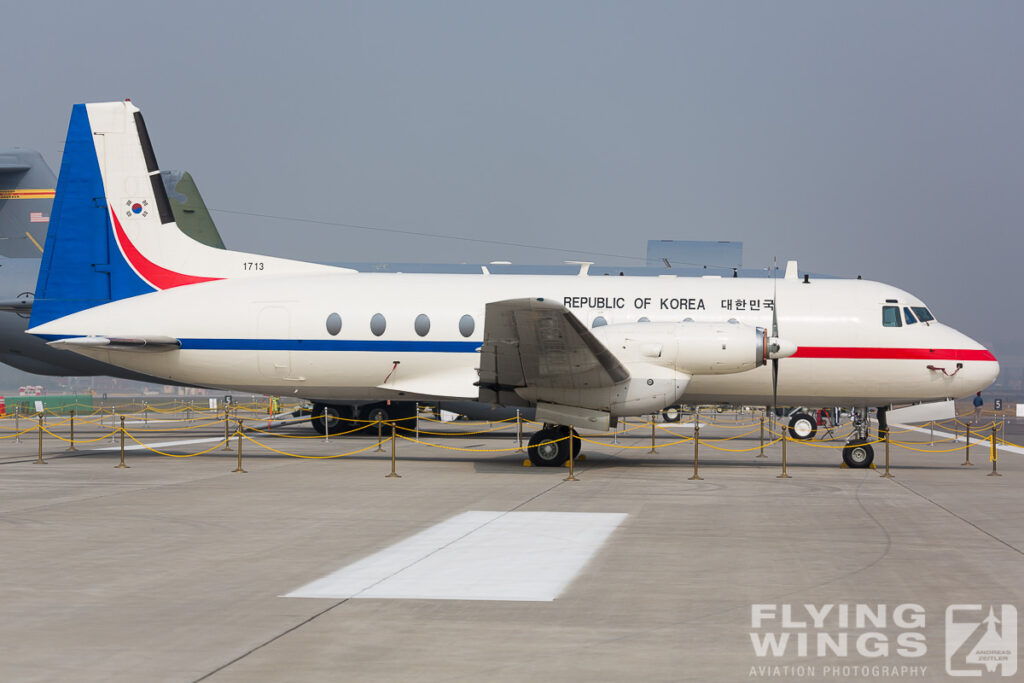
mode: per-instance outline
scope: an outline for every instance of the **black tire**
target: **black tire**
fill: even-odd
[[[566,434],[565,430],[554,428],[540,430],[531,436],[527,449],[530,461],[534,466],[549,467],[555,467],[563,465],[569,458],[569,440],[564,438]]]
[[[663,422],[668,423],[674,423],[679,422],[682,412],[678,406],[671,406],[662,410],[661,414]]]
[[[790,419],[788,429],[791,438],[795,440],[809,440],[813,439],[817,431],[817,426],[816,421],[813,416],[807,413],[797,412]]]
[[[331,435],[339,434],[347,431],[351,429],[351,422],[343,416],[344,407],[321,404],[314,404],[311,416],[311,425],[318,434],[324,435],[328,429]],[[326,427],[325,424],[325,408],[327,412]]]
[[[851,468],[867,468],[871,466],[874,456],[872,446],[864,442],[864,440],[856,440],[848,443],[843,449],[842,456],[846,465]]]
[[[387,422],[390,418],[389,411],[384,407],[378,406],[370,409],[366,414],[365,420],[375,423],[378,421]]]
[[[581,453],[582,446],[582,442],[578,434],[575,429],[571,429],[573,450],[572,453],[574,457],[578,458]]]

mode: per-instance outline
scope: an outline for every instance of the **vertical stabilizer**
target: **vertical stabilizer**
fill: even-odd
[[[192,239],[179,230],[141,111],[129,101],[75,105],[72,111],[36,293],[31,322],[33,326],[101,304],[158,290],[232,277],[258,277],[339,270],[333,267],[220,249]]]

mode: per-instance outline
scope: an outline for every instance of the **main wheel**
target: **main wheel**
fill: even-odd
[[[662,410],[661,414],[663,422],[670,423],[674,423],[679,421],[681,416],[681,411],[678,406],[671,406]]]
[[[367,412],[365,419],[374,423],[378,421],[385,422],[390,419],[390,415],[387,409],[383,407],[375,407]]]
[[[332,435],[344,432],[349,428],[349,421],[343,418],[338,407],[322,404],[314,404],[311,415],[311,425],[317,433],[322,435],[328,432]],[[326,422],[325,419],[325,409],[326,411]]]
[[[801,412],[797,412],[790,418],[788,430],[791,438],[797,440],[806,440],[813,439],[816,433],[817,429],[816,421],[812,415]]]
[[[539,430],[531,436],[528,446],[528,453],[531,463],[536,466],[554,467],[562,465],[569,459],[569,440],[565,438],[568,434],[562,428],[554,427]]]
[[[871,445],[866,443],[862,440],[856,440],[850,442],[843,448],[842,457],[847,466],[851,468],[869,468],[873,461],[873,449]]]

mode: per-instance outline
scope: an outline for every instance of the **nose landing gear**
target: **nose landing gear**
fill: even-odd
[[[866,408],[854,408],[852,412],[853,430],[853,436],[847,443],[842,452],[843,461],[849,468],[867,468],[871,466],[874,456],[872,444],[867,443],[870,439]],[[887,434],[887,425],[885,421],[885,409],[879,409],[879,435]]]

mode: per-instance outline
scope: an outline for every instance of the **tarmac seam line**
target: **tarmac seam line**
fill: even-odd
[[[925,500],[939,508],[980,532],[986,535],[1010,549],[1019,554],[1024,555],[1024,551],[968,520],[924,494],[919,492],[900,481],[894,481],[898,484],[915,495]]]
[[[323,615],[357,596],[353,596],[339,601],[323,610],[314,614],[300,622],[220,666],[197,679],[192,683],[199,683],[254,653],[302,627]],[[363,592],[403,571],[456,542],[480,529],[497,520],[491,520],[485,524],[452,541],[441,548],[436,549],[426,556],[417,560],[409,565],[398,570],[391,575],[360,591]],[[546,489],[536,494],[514,507],[506,511],[496,519],[515,511],[527,504],[548,493],[564,483],[563,481],[559,481]]]
[[[319,612],[312,615],[304,620],[254,647],[199,678],[195,679],[194,683],[198,683],[205,680],[268,645],[309,623],[337,607],[347,602],[351,598],[345,598]]]

